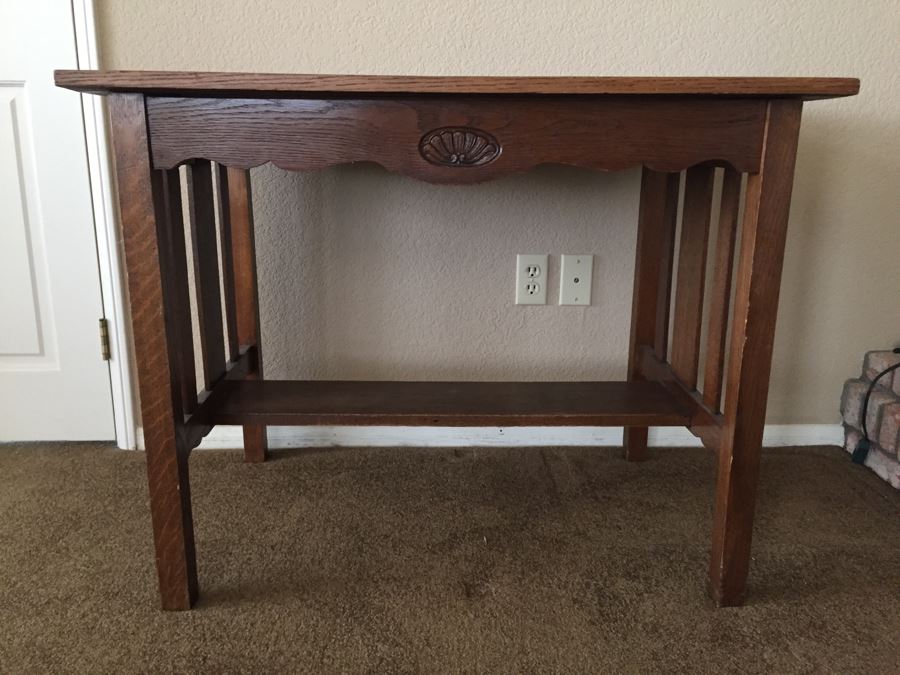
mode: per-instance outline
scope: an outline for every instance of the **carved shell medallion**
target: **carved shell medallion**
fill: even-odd
[[[429,131],[421,140],[419,146],[420,153],[425,160],[434,165],[460,168],[485,165],[495,160],[501,154],[501,146],[491,134],[481,130],[465,127],[445,127]]]

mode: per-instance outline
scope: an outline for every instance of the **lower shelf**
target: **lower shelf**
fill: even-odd
[[[222,381],[203,404],[202,421],[208,424],[443,426],[686,426],[691,415],[661,384],[652,382],[498,382],[298,381],[233,381]]]

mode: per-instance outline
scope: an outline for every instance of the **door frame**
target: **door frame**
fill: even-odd
[[[103,97],[81,94],[85,142],[87,154],[103,312],[108,325],[110,346],[109,369],[116,443],[121,449],[137,449],[134,381],[131,365],[131,345],[128,327],[124,269],[119,239],[117,203],[112,171],[105,102]],[[71,0],[78,69],[99,69],[94,0]]]

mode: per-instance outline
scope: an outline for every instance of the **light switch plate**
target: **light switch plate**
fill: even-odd
[[[516,292],[515,301],[517,305],[545,305],[547,301],[548,254],[518,254],[517,258],[516,277]]]
[[[593,255],[569,255],[563,254],[561,258],[560,296],[559,305],[591,305],[591,298]]]

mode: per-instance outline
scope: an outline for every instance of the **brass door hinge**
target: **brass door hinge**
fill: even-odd
[[[101,356],[103,360],[107,361],[111,359],[111,354],[108,323],[104,317],[99,320],[100,339],[101,347]]]

